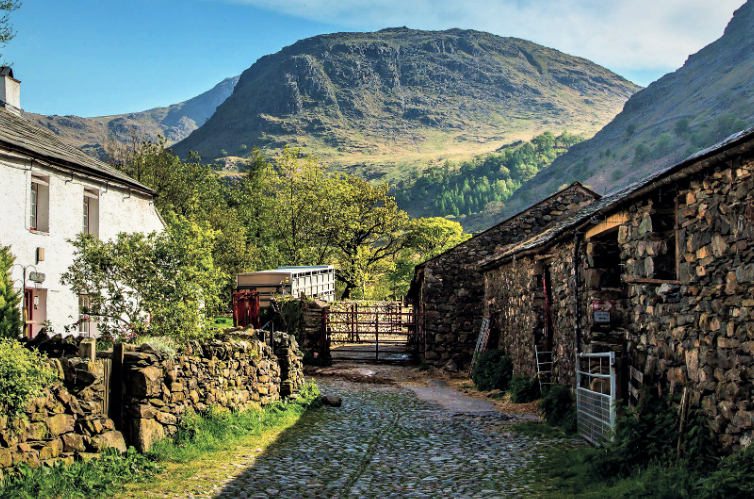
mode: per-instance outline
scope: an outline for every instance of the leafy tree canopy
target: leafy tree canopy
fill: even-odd
[[[82,234],[72,241],[75,249],[75,260],[61,279],[62,284],[70,285],[75,292],[89,296],[89,309],[83,312],[98,318],[98,327],[115,339],[148,332],[157,335],[177,337],[191,337],[206,330],[208,317],[219,305],[220,292],[224,276],[215,268],[212,256],[215,233],[212,229],[177,215],[169,215],[168,229],[164,233],[140,234],[120,233],[113,241],[104,241]]]

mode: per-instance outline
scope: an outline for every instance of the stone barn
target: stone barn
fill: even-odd
[[[471,358],[484,313],[484,277],[476,266],[480,260],[509,245],[523,240],[550,227],[564,217],[597,200],[600,196],[577,182],[541,202],[477,235],[440,255],[417,266],[406,300],[414,305],[415,309],[425,311],[426,346],[424,356],[428,363],[443,365],[451,359],[459,365],[467,364]]]
[[[616,352],[623,363],[618,375],[618,393],[625,398],[631,393],[630,386],[651,384],[663,391],[687,387],[691,404],[699,404],[706,412],[721,446],[733,450],[754,440],[754,402],[750,380],[754,375],[754,203],[754,129],[749,129],[570,214],[552,226],[479,262],[485,278],[484,314],[493,318],[493,327],[499,331],[497,345],[512,354],[515,372],[532,375],[536,372],[535,348],[553,351],[553,381],[574,386],[576,352]],[[625,373],[640,373],[633,379]]]

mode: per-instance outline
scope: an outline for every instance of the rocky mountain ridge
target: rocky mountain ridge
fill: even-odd
[[[627,98],[640,87],[589,61],[517,38],[505,38],[474,30],[421,31],[398,27],[371,33],[339,33],[304,39],[276,53],[261,58],[242,74],[234,92],[205,124],[173,148],[180,156],[196,150],[206,161],[225,156],[242,156],[255,146],[274,153],[285,145],[298,146],[317,155],[324,161],[370,179],[402,175],[401,165],[420,167],[430,158],[469,157],[548,129],[592,134],[617,113]]]
[[[42,115],[31,113],[25,113],[25,118],[37,125],[47,128],[68,142],[100,158],[105,158],[105,143],[109,141],[129,144],[134,136],[143,139],[154,139],[159,135],[165,136],[168,144],[172,144],[183,139],[206,122],[220,104],[231,95],[240,77],[236,76],[223,80],[210,90],[186,101],[168,106],[155,108],[146,111],[109,116],[86,118],[75,116]]]

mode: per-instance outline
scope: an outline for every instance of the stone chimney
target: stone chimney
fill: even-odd
[[[14,78],[12,68],[4,66],[0,68],[0,106],[4,107],[7,110],[19,115],[21,114],[20,93],[20,81]]]

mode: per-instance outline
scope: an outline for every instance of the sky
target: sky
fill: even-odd
[[[13,65],[15,77],[22,81],[21,105],[27,111],[45,114],[96,116],[134,112],[184,101],[209,89],[226,77],[238,75],[260,58],[306,37],[342,31],[372,31],[395,26],[436,30],[455,28],[475,29],[500,35],[524,38],[596,62],[642,86],[681,66],[687,57],[721,36],[733,13],[745,0],[231,0],[25,0],[20,10],[11,13],[11,21],[17,34],[0,53]]]

